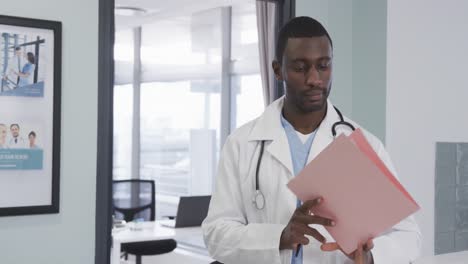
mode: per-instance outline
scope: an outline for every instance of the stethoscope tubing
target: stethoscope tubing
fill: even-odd
[[[262,157],[264,152],[264,148],[265,140],[261,140],[260,143],[260,151],[259,155],[255,172],[255,191],[254,195],[252,199],[252,203],[254,203],[256,208],[259,210],[263,209],[265,205],[265,198],[261,190],[260,189],[259,178],[260,164],[261,166]],[[354,132],[355,128],[351,123],[344,121],[344,118],[342,114],[338,108],[334,106],[334,108],[338,115],[339,115],[340,121],[335,122],[332,126],[332,134],[335,139],[336,135],[336,127],[340,125],[349,126],[347,127],[351,128]]]

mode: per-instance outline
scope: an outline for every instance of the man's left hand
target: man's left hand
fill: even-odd
[[[322,244],[321,249],[323,251],[331,251],[340,250],[349,258],[353,260],[355,264],[374,264],[372,255],[371,250],[374,247],[372,239],[370,239],[364,244],[359,244],[357,250],[356,250],[350,254],[347,254],[343,252],[343,251],[337,243],[326,243]]]

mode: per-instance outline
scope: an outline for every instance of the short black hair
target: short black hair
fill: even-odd
[[[277,41],[276,46],[276,59],[280,64],[289,38],[297,38],[318,37],[325,36],[329,39],[331,47],[333,47],[332,41],[327,31],[320,22],[310,17],[303,16],[299,17],[296,17],[287,22],[280,30]]]
[[[28,135],[29,138],[32,134],[32,136],[36,137],[36,133],[33,131],[31,131]]]
[[[34,64],[35,62],[35,57],[33,53],[32,52],[28,52],[27,54],[27,58],[30,63]]]
[[[10,129],[14,127],[12,126],[16,126],[19,130],[20,128],[19,124],[11,124],[10,127]]]

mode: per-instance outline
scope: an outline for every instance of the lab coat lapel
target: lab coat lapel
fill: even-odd
[[[288,140],[285,132],[280,120],[280,115],[282,110],[284,97],[282,97],[269,105],[262,116],[260,116],[249,137],[249,141],[256,140],[262,140],[271,141],[271,143],[266,145],[265,150],[287,168],[290,173],[290,177],[294,176],[292,162]],[[311,147],[308,158],[308,163],[313,159],[334,140],[331,130],[332,126],[335,122],[339,121],[339,117],[330,101],[327,101],[327,112],[325,117],[318,129]]]
[[[333,124],[339,120],[338,116],[330,101],[327,101],[327,112],[325,117],[318,129],[311,147],[308,158],[308,164],[312,160],[324,149],[333,141],[332,128]]]
[[[283,96],[268,106],[262,116],[259,117],[249,136],[249,141],[256,141],[263,140],[267,141],[265,151],[272,155],[277,160],[290,172],[290,177],[294,176],[289,144],[284,129],[281,124],[280,117],[283,105]],[[271,143],[267,144],[269,140]]]
[[[280,128],[282,133],[275,140],[271,141],[273,142],[265,149],[274,157],[287,168],[290,174],[290,177],[294,175],[291,156],[290,153],[290,149],[288,141],[284,130],[282,126]]]

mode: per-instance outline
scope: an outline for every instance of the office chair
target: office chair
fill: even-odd
[[[113,211],[116,219],[122,219],[128,222],[141,218],[147,221],[155,221],[155,184],[153,180],[148,180],[132,179],[130,180],[117,180],[113,181]],[[141,259],[143,255],[157,255],[172,252],[177,246],[175,239],[163,239],[165,240],[146,241],[142,242],[122,243],[122,251],[128,254],[136,255],[136,264],[141,264]]]

